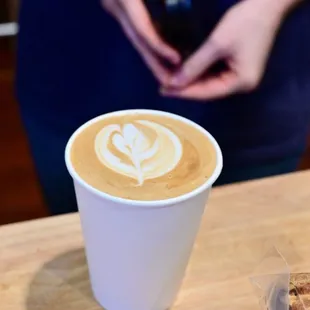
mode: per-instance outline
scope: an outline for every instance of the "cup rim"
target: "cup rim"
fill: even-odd
[[[73,179],[90,192],[101,198],[120,204],[142,207],[160,207],[173,205],[190,199],[200,194],[211,187],[218,178],[223,168],[223,159],[220,147],[215,139],[206,129],[192,121],[184,117],[172,113],[149,109],[130,109],[102,114],[88,121],[79,127],[70,137],[65,149],[65,162],[69,173]],[[192,191],[176,197],[166,199],[146,201],[148,200],[133,200],[114,196],[99,190],[89,184],[81,178],[72,165],[70,157],[72,144],[77,136],[87,127],[99,121],[110,117],[126,115],[130,114],[149,114],[159,116],[165,116],[185,123],[195,128],[204,134],[212,144],[216,152],[216,166],[210,178],[203,184]]]

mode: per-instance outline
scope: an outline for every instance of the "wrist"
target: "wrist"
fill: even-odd
[[[288,11],[292,9],[304,0],[278,0],[280,5],[282,5],[282,6],[286,12],[287,11]]]
[[[280,15],[284,15],[304,0],[253,0],[251,1],[256,1],[258,5],[265,7],[265,9],[271,11]]]
[[[300,3],[303,1],[301,0],[269,0],[276,3],[274,4],[278,6],[279,13],[285,16],[288,13],[293,9]]]
[[[275,21],[276,22],[281,22],[291,10],[295,8],[298,4],[302,2],[304,0],[248,0],[251,1],[256,2],[256,5],[259,11],[264,14],[264,15],[267,19],[271,19]]]

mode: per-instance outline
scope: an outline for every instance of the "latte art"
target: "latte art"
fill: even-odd
[[[121,125],[115,124],[106,125],[96,136],[95,143],[95,149],[97,157],[104,166],[122,175],[133,178],[137,181],[137,186],[142,186],[146,180],[153,179],[169,174],[178,164],[182,157],[183,151],[181,141],[174,132],[160,124],[151,121],[143,120],[135,120],[134,122]]]
[[[100,191],[114,196],[128,199],[148,201],[153,200],[163,200],[179,196],[192,191],[204,184],[212,174],[216,166],[216,154],[214,146],[203,131],[185,122],[166,115],[155,115],[147,113],[128,112],[128,114],[104,116],[88,125],[75,136],[71,149],[70,156],[73,167],[78,174],[86,183]]]

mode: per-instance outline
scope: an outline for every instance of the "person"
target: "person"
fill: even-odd
[[[310,105],[310,1],[292,0],[216,0],[219,16],[217,25],[199,49],[181,65],[179,53],[161,39],[153,27],[142,0],[98,0],[37,1],[33,0],[21,2],[17,71],[17,94],[24,124],[45,198],[51,214],[67,213],[76,210],[72,181],[65,167],[64,158],[64,148],[69,137],[78,126],[97,115],[121,109],[142,108],[162,110],[185,116],[203,126],[218,140],[224,154],[224,169],[218,185],[294,171],[304,151],[309,127]],[[210,66],[220,60],[226,61],[226,69],[218,75],[205,74]],[[175,72],[171,72],[161,65],[162,57],[181,68]]]

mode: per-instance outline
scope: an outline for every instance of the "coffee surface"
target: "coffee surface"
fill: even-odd
[[[203,133],[193,126],[167,116],[146,114],[131,114],[124,116],[113,116],[99,120],[87,127],[79,133],[73,142],[70,153],[72,164],[76,172],[86,183],[103,192],[114,196],[128,199],[146,201],[167,199],[180,196],[192,191],[205,183],[212,174],[216,165],[216,152],[211,142]]]

